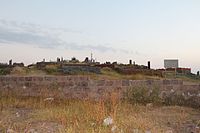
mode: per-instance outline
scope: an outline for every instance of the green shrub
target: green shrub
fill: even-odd
[[[5,75],[10,74],[10,70],[11,72],[10,68],[0,68],[0,75]]]
[[[192,97],[186,99],[185,97],[179,94],[173,94],[175,95],[170,95],[164,99],[164,104],[166,105],[170,105],[168,106],[172,105],[185,106],[189,107],[198,108],[200,107],[200,104],[198,98]]]
[[[152,103],[155,105],[165,105],[169,106],[173,105],[184,106],[196,108],[198,108],[200,107],[200,103],[198,98],[194,96],[187,98],[186,98],[180,94],[176,94],[174,93],[167,96],[161,99],[159,96],[160,92],[160,89],[157,87],[153,87],[149,88],[145,86],[139,86],[135,87],[129,88],[125,94],[125,100],[133,104],[144,104],[144,105],[148,103]]]
[[[54,74],[58,72],[58,70],[57,66],[53,65],[47,65],[44,70],[45,70],[47,74]]]
[[[160,91],[158,87],[147,88],[146,86],[136,86],[138,87],[129,88],[126,93],[125,95],[126,99],[127,100],[131,103],[136,104],[136,103],[145,104],[149,103],[160,104],[161,102],[161,98],[159,96]]]

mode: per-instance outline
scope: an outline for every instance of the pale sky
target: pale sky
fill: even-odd
[[[9,59],[13,59],[14,62],[24,62],[25,64],[34,63],[43,59],[50,60],[56,60],[56,57],[62,57],[65,59],[69,59],[74,56],[82,60],[92,52],[97,61],[103,62],[110,61],[116,61],[127,64],[130,58],[137,63],[147,65],[147,61],[151,61],[152,68],[163,68],[163,64],[164,59],[179,59],[179,63],[181,67],[191,67],[193,72],[200,70],[200,19],[200,0],[0,0],[0,62],[8,62]]]

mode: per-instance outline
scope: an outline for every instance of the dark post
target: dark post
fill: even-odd
[[[57,62],[60,62],[60,58],[57,57]]]
[[[132,65],[132,60],[129,60],[129,65]]]
[[[89,58],[87,56],[84,61],[86,63],[90,62],[89,61]]]
[[[12,66],[12,60],[13,59],[9,60],[9,66]]]
[[[200,72],[198,70],[197,72],[197,76],[199,76]]]
[[[148,69],[151,69],[150,62],[149,60],[148,63]]]

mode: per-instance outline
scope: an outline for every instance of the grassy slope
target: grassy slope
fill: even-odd
[[[82,75],[89,76],[93,79],[127,79],[136,80],[153,79],[164,79],[164,78],[156,76],[150,76],[142,74],[138,74],[126,75],[121,74],[115,71],[110,68],[102,68],[101,71],[102,74],[98,74],[90,73],[80,72],[79,75]],[[21,76],[30,75],[62,75],[62,74],[55,71],[57,70],[56,66],[47,66],[47,68],[45,68],[49,71],[39,70],[35,67],[31,68],[21,67],[17,67],[13,68],[11,72],[10,71],[10,75],[23,75]],[[166,79],[178,79],[183,80],[187,82],[200,83],[200,78],[196,78],[189,76],[180,75],[175,77],[174,75],[169,76],[168,74],[165,78]]]
[[[101,76],[109,79],[129,79],[136,80],[151,79],[161,79],[161,77],[154,76],[150,76],[141,74],[139,74],[125,75],[118,73],[115,71],[109,68],[104,68],[101,70],[102,74]]]

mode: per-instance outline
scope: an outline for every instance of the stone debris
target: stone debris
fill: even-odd
[[[95,126],[95,125],[94,121],[92,124],[91,122],[91,126]]]
[[[103,122],[104,125],[107,126],[112,125],[113,124],[113,120],[110,116],[106,118],[105,118]]]
[[[24,86],[23,85],[23,89],[26,89],[28,87]]]
[[[54,98],[45,98],[44,101],[54,101]]]
[[[16,117],[20,117],[20,115],[17,111],[16,116]]]
[[[188,94],[189,98],[190,97],[194,96],[194,94],[191,94],[189,91]]]
[[[172,89],[169,91],[172,93],[176,92]]]
[[[114,132],[112,133],[116,132],[117,128],[117,126],[115,125],[111,128],[111,132]]]
[[[153,107],[153,103],[148,103],[147,102],[146,107]]]

